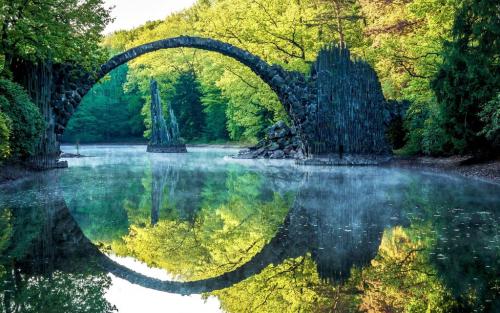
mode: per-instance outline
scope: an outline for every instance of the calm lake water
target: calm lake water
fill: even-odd
[[[209,148],[191,148],[187,154],[147,154],[144,146],[82,146],[79,152],[90,157],[68,160],[70,168],[42,173],[32,179],[0,187],[0,312],[219,312],[500,312],[500,186],[471,179],[402,169],[367,167],[297,167],[292,161],[236,160],[226,157],[237,150]],[[74,147],[63,147],[64,152],[74,152]]]

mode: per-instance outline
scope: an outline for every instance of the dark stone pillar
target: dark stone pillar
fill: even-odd
[[[316,143],[313,153],[317,155],[330,154],[338,156],[357,154],[362,155],[391,155],[391,149],[385,135],[386,126],[384,117],[385,101],[379,81],[375,72],[369,64],[359,59],[352,59],[348,49],[343,47],[331,46],[321,50],[314,65],[314,69],[318,100],[316,132]]]
[[[173,110],[169,109],[169,117],[168,122],[164,119],[162,106],[159,91],[158,84],[155,80],[151,80],[150,86],[151,88],[151,111],[152,133],[150,141],[147,148],[147,152],[162,153],[183,153],[187,152],[185,144],[180,141],[178,125],[174,115]]]
[[[60,152],[60,135],[56,133],[57,123],[56,115],[51,102],[56,88],[54,81],[54,66],[50,63],[44,63],[34,64],[24,61],[22,61],[13,65],[14,79],[26,89],[32,100],[39,108],[42,115],[45,121],[46,127],[40,135],[40,139],[36,146],[34,155],[26,160],[28,166],[41,170],[53,168],[62,168],[67,167],[67,162],[63,162],[59,161]]]

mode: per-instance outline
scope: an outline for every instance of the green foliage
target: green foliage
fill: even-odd
[[[128,214],[131,225],[129,234],[123,237],[124,245],[117,250],[132,255],[149,265],[164,268],[173,274],[188,280],[193,280],[212,277],[222,274],[243,264],[259,251],[274,234],[286,214],[290,200],[276,194],[268,201],[258,200],[263,178],[254,173],[241,174],[237,171],[226,176],[220,181],[216,177],[204,176],[200,177],[203,183],[197,195],[201,200],[193,202],[193,198],[184,199],[181,193],[177,195],[172,190],[183,190],[189,183],[190,189],[194,188],[192,180],[181,174],[175,184],[161,191],[164,195],[164,202],[162,206],[167,214],[154,226],[149,225],[151,206],[150,190],[154,177],[147,175],[144,180],[145,196],[139,207],[130,207]],[[222,187],[229,190],[221,197],[220,191]]]
[[[441,122],[445,120],[444,114],[436,109],[436,98],[430,84],[443,62],[444,41],[451,38],[451,31],[459,0],[365,1],[303,1],[299,3],[285,0],[261,1],[246,1],[223,0],[213,2],[203,1],[184,11],[169,17],[163,21],[150,23],[129,32],[119,32],[106,39],[106,44],[123,50],[149,41],[181,35],[199,35],[219,39],[241,47],[260,56],[269,63],[277,63],[291,70],[307,71],[319,48],[332,41],[342,42],[349,46],[355,55],[368,59],[374,66],[380,78],[386,97],[399,100],[404,99],[411,100],[412,106],[409,121],[405,121],[407,135],[405,151],[410,153],[441,154],[450,152],[450,136],[442,131]],[[179,69],[187,70],[182,64],[188,64],[188,70],[194,70],[202,85],[216,86],[227,101],[226,116],[226,127],[231,140],[254,141],[261,137],[265,128],[280,119],[287,120],[286,114],[272,91],[258,78],[242,65],[217,54],[186,49],[157,52],[132,61],[129,83],[138,87],[147,98],[147,82],[151,76],[163,78],[171,83],[164,90],[171,89],[178,76]],[[214,124],[209,117],[205,122],[205,136],[213,138],[207,131]],[[396,141],[400,147],[402,134],[398,132]],[[391,132],[400,131],[400,127]]]
[[[54,0],[34,1],[12,0],[3,2],[0,6],[0,54],[5,55],[9,64],[12,59],[21,58],[32,61],[51,60],[59,63],[73,61],[88,68],[96,66],[103,61],[107,53],[99,45],[104,27],[111,21],[110,10],[104,7],[104,0]]]
[[[500,148],[500,92],[491,101],[487,102],[480,113],[479,113],[481,120],[485,125],[483,129],[480,134],[485,136],[497,149]]]
[[[193,70],[181,72],[173,86],[173,94],[171,97],[171,105],[178,122],[181,135],[181,137],[187,141],[198,139],[202,136],[205,121],[204,118],[202,102],[201,86]]]
[[[95,242],[100,243],[104,242],[109,243],[120,238],[128,233],[128,229],[129,225],[127,213],[123,208],[127,206],[133,206],[141,200],[135,195],[141,195],[144,191],[140,179],[132,179],[136,177],[130,168],[117,167],[112,177],[106,180],[108,183],[105,188],[96,188],[93,178],[100,175],[98,169],[82,167],[74,167],[75,175],[70,175],[62,177],[61,184],[75,186],[75,188],[71,188],[64,192],[64,197],[78,224],[84,232],[86,237]],[[127,193],[122,192],[127,189]]]
[[[0,230],[0,253],[2,253],[9,247],[12,236],[13,229],[12,224],[12,214],[10,210],[6,208],[3,208],[0,212]]]
[[[418,233],[413,233],[414,230],[397,227],[385,231],[376,257],[371,261],[371,265],[361,270],[356,270],[353,274],[354,279],[362,279],[363,283],[358,285],[362,293],[360,310],[370,312],[384,312],[389,309],[395,312],[449,312],[453,311],[455,303],[449,290],[443,285],[429,261],[426,253],[421,252],[430,248],[433,243],[430,237],[424,237],[424,240],[419,239]],[[421,227],[417,232],[423,231]]]
[[[0,110],[11,122],[5,122],[5,125],[10,124],[11,128],[9,139],[10,153],[13,158],[23,159],[34,153],[35,146],[39,139],[40,134],[44,126],[43,120],[38,108],[32,102],[25,90],[17,84],[5,79],[0,78]]]
[[[406,143],[401,153],[410,155],[417,154],[437,155],[449,152],[451,144],[449,136],[444,131],[441,126],[442,122],[442,118],[441,113],[435,103],[431,105],[422,103],[413,103],[407,112],[404,125],[407,130]]]
[[[268,313],[281,312],[291,313],[296,312],[357,312],[356,307],[357,302],[351,294],[344,294],[343,286],[333,286],[328,282],[321,279],[318,274],[315,263],[310,254],[296,258],[285,259],[282,263],[269,265],[262,272],[228,288],[211,293],[220,299],[222,308],[226,312],[264,312]]]
[[[225,140],[229,139],[227,129],[227,122],[226,111],[228,103],[226,98],[222,95],[222,91],[214,85],[202,85],[202,91],[203,95],[201,101],[204,107],[203,112],[205,113],[204,136],[207,141],[221,140]]]
[[[354,55],[368,60],[374,67],[380,79],[385,96],[389,99],[412,101],[410,111],[405,121],[406,139],[402,141],[401,124],[389,131],[398,148],[405,141],[404,152],[435,155],[470,152],[475,149],[486,150],[497,145],[494,122],[488,117],[496,109],[488,102],[499,92],[498,37],[499,24],[494,0],[416,0],[402,1],[336,0],[274,0],[270,1],[240,0],[219,0],[215,1],[200,1],[188,9],[129,31],[119,31],[104,39],[103,46],[114,53],[154,40],[182,35],[193,35],[215,38],[243,48],[259,56],[269,63],[277,63],[288,69],[306,73],[320,48],[333,41],[349,46]],[[262,137],[264,129],[276,121],[287,119],[285,111],[270,88],[242,64],[219,54],[191,49],[171,49],[146,55],[131,61],[124,84],[114,86],[113,96],[120,97],[120,87],[128,94],[140,95],[145,102],[141,117],[136,114],[142,103],[136,98],[125,99],[134,115],[128,115],[122,110],[103,111],[103,98],[97,100],[93,108],[78,110],[77,120],[70,125],[66,138],[77,139],[76,132],[86,141],[103,141],[112,137],[129,136],[124,130],[127,118],[132,134],[138,134],[142,119],[146,127],[145,136],[149,135],[149,81],[152,76],[158,80],[165,106],[171,101],[180,123],[182,135],[188,140],[229,140],[254,142]],[[23,8],[20,1],[12,1],[0,11],[6,26],[2,31],[1,57],[8,65],[13,54],[31,60],[50,59],[58,61],[76,61],[86,66],[103,60],[103,50],[97,46],[100,31],[109,21],[109,11],[103,8],[103,0],[52,0],[37,4],[30,2]],[[61,15],[69,24],[53,18],[53,8],[67,7]],[[111,130],[106,130],[103,124],[112,121],[95,117],[110,115],[117,116]],[[37,33],[36,26],[49,30]]]
[[[430,84],[438,71],[443,61],[443,46],[444,40],[451,38],[451,30],[455,13],[459,0],[422,0],[400,1],[380,1],[360,0],[361,10],[368,21],[364,33],[369,37],[364,56],[374,67],[380,79],[385,96],[389,99],[404,100],[412,101],[404,122],[407,134],[405,147],[402,151],[407,154],[438,154],[447,149],[447,139],[443,137],[436,124],[440,117],[436,109],[436,98]]]
[[[429,83],[437,72],[442,61],[443,41],[449,37],[458,0],[421,0],[399,1],[380,1],[360,0],[361,9],[367,20],[367,25],[364,31],[369,40],[367,45],[365,57],[373,64],[381,82],[385,96],[390,99],[405,99],[417,103],[431,103],[434,97]]]
[[[342,40],[355,49],[362,46],[364,40],[361,31],[363,24],[358,5],[353,1],[335,1],[335,5],[328,1],[307,0],[299,3],[291,0],[261,1],[246,0],[242,1],[225,0],[223,1],[200,1],[191,8],[170,16],[163,21],[153,22],[127,32],[118,32],[105,39],[105,44],[118,50],[122,50],[155,40],[182,35],[194,35],[215,38],[241,47],[261,57],[269,63],[277,63],[289,69],[307,72],[320,47],[329,42]],[[220,91],[226,105],[226,127],[230,139],[236,141],[257,141],[267,127],[279,120],[288,120],[284,109],[271,89],[246,67],[233,60],[215,53],[186,49],[173,49],[148,54],[130,62],[131,73],[128,78],[128,86],[136,86],[141,92],[144,98],[148,98],[148,82],[151,77],[155,77],[159,82],[162,93],[168,95],[180,72],[193,70],[202,86],[216,86]],[[217,110],[205,110],[205,124],[203,128],[208,139],[214,138],[213,132],[222,133],[222,117],[218,112],[223,110],[217,106]],[[144,107],[143,114],[147,117],[149,108]],[[216,129],[212,127],[216,122],[220,126]],[[203,91],[203,97],[212,97]],[[208,116],[213,112],[215,117]]]
[[[107,79],[95,86],[84,98],[80,106],[71,119],[65,131],[63,139],[66,142],[102,142],[125,141],[133,139],[141,138],[144,131],[144,123],[143,118],[140,113],[144,103],[138,91],[134,89],[124,92],[124,86],[128,72],[128,65],[123,65],[112,72]]]
[[[117,312],[116,308],[107,301],[105,297],[105,293],[111,284],[111,278],[104,273],[93,275],[76,273],[75,274],[56,271],[49,276],[45,276],[33,277],[24,283],[17,292],[14,303],[22,303],[24,308],[22,312],[31,313],[37,313],[41,312],[52,313],[62,312],[91,313],[99,312],[106,313]]]
[[[0,160],[3,159],[7,158],[10,154],[10,146],[9,139],[12,127],[11,122],[7,115],[0,111]]]
[[[444,53],[445,61],[441,67],[439,73],[433,83],[434,90],[443,115],[443,128],[450,137],[453,145],[451,152],[458,153],[476,153],[491,149],[491,144],[488,144],[482,131],[486,123],[481,119],[480,114],[482,107],[500,91],[500,20],[498,16],[498,3],[494,0],[463,0],[456,17],[453,28],[453,40],[447,43]]]
[[[28,275],[18,268],[18,263],[33,251],[33,242],[42,235],[47,216],[47,212],[35,205],[30,208],[26,207],[13,209],[0,208],[0,312],[14,312],[16,307],[22,307],[21,312],[62,312],[71,312],[92,313],[103,312],[110,313],[115,311],[114,307],[105,299],[105,293],[111,284],[111,279],[104,273],[97,273],[89,268],[89,264],[85,264],[82,272],[71,273],[56,271],[48,275]],[[37,203],[35,199],[31,199],[31,203]],[[71,260],[76,264],[80,261]]]

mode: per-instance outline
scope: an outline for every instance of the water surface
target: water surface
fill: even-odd
[[[68,160],[69,169],[41,173],[32,179],[0,187],[0,312],[140,312],[228,312],[426,312],[494,312],[500,308],[500,241],[499,234],[500,186],[471,179],[409,170],[371,167],[297,167],[292,161],[236,160],[226,157],[237,150],[210,148],[190,148],[188,154],[147,154],[144,146],[83,146],[80,153],[91,157]],[[63,147],[64,152],[75,152],[73,147]]]

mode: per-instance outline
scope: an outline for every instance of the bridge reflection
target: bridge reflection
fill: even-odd
[[[173,293],[183,294],[204,293],[229,287],[259,273],[270,265],[277,265],[287,260],[310,254],[315,262],[321,278],[333,282],[340,282],[348,278],[351,268],[365,266],[376,255],[384,229],[402,222],[395,209],[396,206],[390,204],[386,195],[378,189],[376,185],[367,185],[362,176],[316,172],[304,174],[294,201],[283,222],[271,240],[246,263],[219,276],[188,282],[158,280],[136,272],[112,260],[86,237],[68,209],[61,192],[53,182],[58,180],[57,175],[43,175],[39,184],[45,188],[52,185],[51,190],[45,190],[41,199],[37,199],[36,206],[44,211],[44,215],[37,227],[39,231],[32,241],[23,257],[15,260],[15,267],[21,272],[28,275],[47,274],[57,270],[70,272],[79,271],[99,271],[108,272],[132,283],[151,289]],[[178,176],[173,168],[153,164],[151,223],[156,224],[159,218],[159,208],[165,184],[170,184],[170,192],[174,192]],[[325,187],[318,189],[318,184]]]
[[[350,287],[342,297],[352,302],[350,296],[361,297],[361,301],[387,301],[386,289],[396,286],[410,286],[397,294],[403,299],[414,294],[434,297],[446,293],[467,311],[477,308],[493,311],[498,305],[498,187],[439,176],[370,168],[351,170],[346,168],[323,171],[319,168],[297,172],[266,168],[265,180],[258,185],[252,175],[246,182],[253,187],[259,185],[262,190],[248,189],[226,190],[233,195],[239,192],[250,195],[246,200],[257,204],[243,208],[240,215],[224,195],[217,194],[209,200],[214,204],[208,209],[196,206],[207,202],[207,198],[193,202],[191,194],[182,193],[191,186],[194,194],[216,193],[226,186],[235,185],[243,180],[226,179],[228,172],[209,171],[195,178],[184,163],[166,167],[165,162],[152,162],[146,174],[135,178],[144,183],[147,195],[135,202],[150,203],[136,211],[125,211],[103,216],[109,210],[105,204],[117,200],[105,194],[94,213],[74,208],[89,205],[92,197],[111,186],[105,185],[77,199],[63,196],[62,190],[70,188],[75,195],[74,186],[54,172],[41,174],[38,179],[15,186],[9,191],[2,187],[0,200],[0,312],[15,312],[14,307],[32,299],[40,299],[44,303],[52,303],[45,293],[50,292],[55,296],[68,295],[64,300],[76,298],[75,305],[81,305],[82,301],[101,303],[110,282],[110,273],[131,283],[155,290],[185,295],[210,292],[226,303],[234,300],[234,307],[239,306],[243,294],[247,303],[260,303],[271,294],[276,303],[283,303],[283,295],[297,295],[306,288],[305,295],[297,301],[304,304],[312,295],[332,299],[334,291]],[[191,276],[192,281],[165,281],[146,276],[116,262],[105,253],[109,248],[98,243],[95,233],[108,228],[87,221],[98,218],[123,217],[137,220],[131,229],[143,231],[158,243],[153,249],[161,249],[165,239],[172,241],[167,244],[180,247],[172,253],[167,247],[160,257],[175,260],[158,266],[176,275],[179,264],[190,269],[198,264],[198,258],[205,262],[198,270],[203,275]],[[190,249],[197,249],[195,240],[188,245],[169,228],[180,222],[186,228],[198,226],[200,217],[213,220],[202,228],[204,241],[217,241],[192,253]],[[224,203],[222,214],[236,214],[232,221],[238,233],[237,240],[225,238],[226,231],[215,236],[204,234],[215,230],[223,220],[212,218],[220,213],[219,203]],[[248,213],[266,203],[279,204],[263,208],[279,212],[259,215],[250,224],[238,223],[246,219]],[[246,258],[215,271],[226,260],[210,259],[215,254],[233,253],[231,262],[245,253]],[[234,242],[243,243],[234,250],[214,247]],[[150,253],[149,241],[139,241],[137,245],[143,244],[141,253]],[[267,227],[259,227],[270,215],[274,220]],[[229,175],[243,176],[252,171],[236,171]],[[246,250],[256,239],[261,240],[255,249]],[[470,294],[478,294],[473,303],[467,302]],[[123,222],[119,228],[118,236],[123,236]],[[153,266],[159,259],[153,259],[146,262]],[[116,189],[121,190],[129,185],[118,184]],[[210,189],[202,182],[211,179]],[[77,172],[77,186],[83,178]],[[275,286],[285,288],[275,294]],[[190,234],[183,227],[181,235]],[[93,292],[95,297],[81,297]],[[290,200],[274,202],[275,198]],[[119,177],[113,176],[113,181],[120,181]]]

